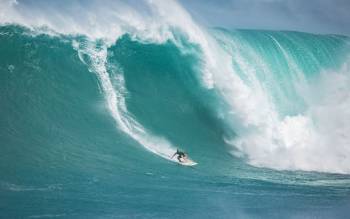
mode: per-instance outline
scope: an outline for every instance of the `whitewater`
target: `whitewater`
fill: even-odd
[[[350,200],[350,38],[342,35],[322,35],[290,31],[244,30],[228,30],[221,28],[207,28],[196,22],[177,1],[139,1],[137,7],[126,1],[90,1],[83,4],[78,1],[47,4],[43,2],[35,6],[26,2],[0,1],[0,92],[0,138],[1,142],[0,171],[1,217],[8,218],[72,217],[109,218],[214,218],[281,218],[346,218]],[[180,167],[170,158],[178,148],[185,151],[199,164],[194,168]],[[178,209],[185,209],[188,215],[179,214]]]

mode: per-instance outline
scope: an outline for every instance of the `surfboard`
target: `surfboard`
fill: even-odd
[[[177,162],[180,164],[186,166],[194,166],[198,164],[198,163],[195,162],[191,160],[187,160],[189,161],[181,162]]]
[[[189,158],[183,159],[183,161],[181,162],[176,158],[175,157],[174,161],[181,165],[188,166],[194,166],[198,164],[198,163],[195,162]]]

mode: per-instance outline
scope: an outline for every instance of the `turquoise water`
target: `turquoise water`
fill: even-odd
[[[143,41],[125,33],[111,44],[101,40],[92,40],[83,35],[48,35],[14,25],[2,25],[0,32],[0,218],[273,218],[348,218],[350,206],[350,192],[349,115],[348,111],[350,82],[348,65],[349,37],[333,35],[316,35],[294,32],[212,29],[208,31],[218,49],[211,53],[219,62],[215,68],[206,66],[206,50],[177,33],[178,39],[161,42]],[[185,151],[199,164],[194,167],[183,167],[168,159],[177,147]],[[213,85],[208,86],[204,73],[208,67]]]

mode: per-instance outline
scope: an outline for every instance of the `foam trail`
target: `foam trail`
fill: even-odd
[[[78,51],[80,60],[89,66],[89,70],[97,74],[102,89],[106,100],[107,106],[119,129],[135,140],[148,150],[166,159],[174,161],[169,157],[176,151],[167,140],[158,136],[154,136],[147,132],[141,124],[134,120],[127,110],[123,94],[123,90],[125,90],[124,84],[124,80],[121,74],[118,74],[116,89],[113,85],[109,74],[106,69],[107,61],[107,45],[98,46],[91,42],[86,42],[82,44],[75,41],[73,43],[74,48]],[[88,55],[88,60],[84,59],[84,55]]]

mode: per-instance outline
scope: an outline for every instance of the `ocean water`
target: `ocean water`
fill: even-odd
[[[219,28],[204,28],[195,23],[179,5],[174,2],[170,9],[183,16],[176,19],[161,17],[165,22],[155,25],[145,22],[143,27],[139,22],[120,23],[91,30],[80,22],[59,27],[48,18],[42,23],[13,16],[0,26],[0,218],[349,218],[350,209],[350,38],[338,35],[320,35],[288,31],[230,30]],[[198,165],[191,167],[181,166],[169,158],[177,149],[185,150]],[[159,16],[169,9],[161,1],[153,4],[153,16]],[[98,24],[106,19],[95,19]]]

